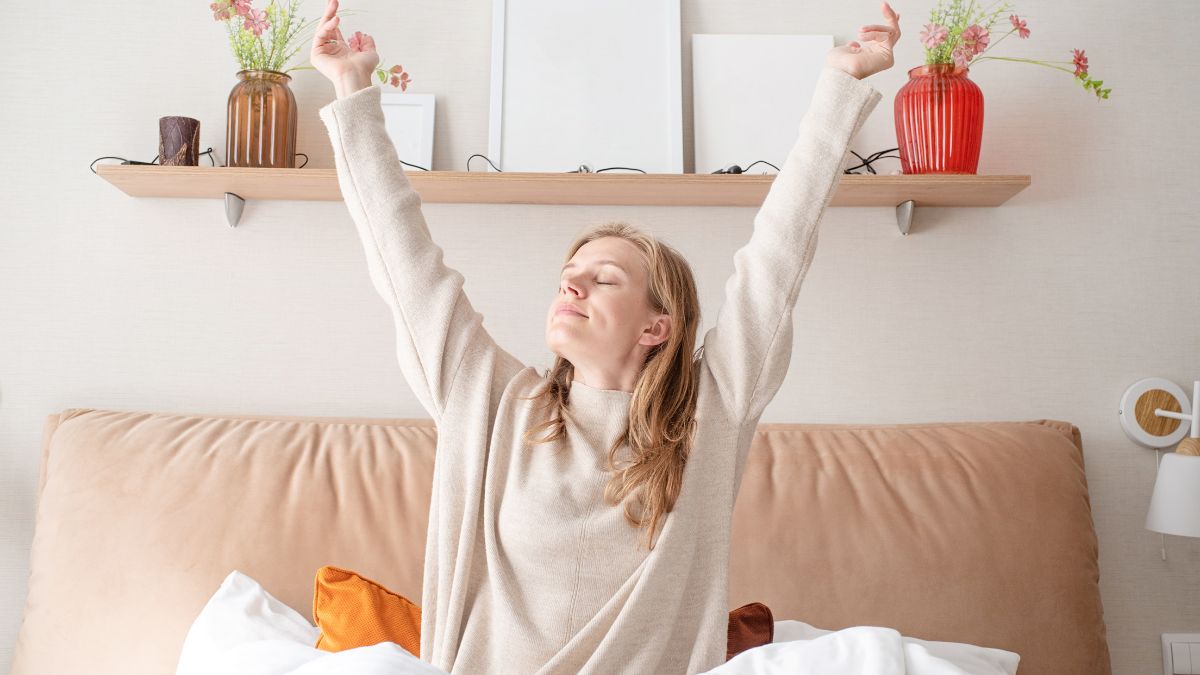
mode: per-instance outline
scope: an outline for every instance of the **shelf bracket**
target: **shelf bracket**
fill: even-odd
[[[224,193],[225,210],[227,221],[230,227],[237,227],[241,217],[245,203],[245,199],[235,193],[229,192]]]
[[[897,224],[901,234],[907,236],[909,233],[915,204],[913,200],[907,200],[896,206],[896,214]]]

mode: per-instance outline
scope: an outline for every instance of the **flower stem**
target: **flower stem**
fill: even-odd
[[[985,54],[1001,42],[1007,37],[1017,30],[1015,28],[1004,35],[999,39],[992,43],[982,52],[979,54]]]
[[[1074,70],[1053,65],[1049,65],[1053,62],[1046,62],[1037,60],[1008,57],[987,57],[981,56],[971,61],[968,65],[973,65],[975,62],[988,59],[997,60],[1001,60],[1032,63],[1068,72],[1073,74]],[[1066,62],[1058,62],[1061,63],[1068,63]]]

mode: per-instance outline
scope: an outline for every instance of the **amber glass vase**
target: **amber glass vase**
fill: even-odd
[[[978,166],[983,126],[984,106],[982,91],[968,76],[968,69],[951,63],[937,63],[916,67],[908,70],[909,80],[897,93],[894,105],[894,118],[902,172],[906,174],[975,174]]]
[[[245,167],[294,168],[298,112],[295,98],[288,84],[292,77],[281,72],[269,70],[242,70],[236,74],[239,80],[228,97],[226,147],[227,167]]]

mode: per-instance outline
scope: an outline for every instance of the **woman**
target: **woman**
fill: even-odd
[[[724,663],[728,627],[727,582],[731,514],[757,420],[784,380],[792,349],[792,310],[815,249],[818,222],[838,183],[850,140],[882,96],[861,79],[892,66],[892,48],[899,36],[898,15],[883,2],[887,25],[863,26],[860,40],[830,51],[797,141],[758,212],[749,242],[736,253],[723,307],[699,351],[694,349],[700,311],[691,270],[677,251],[623,223],[595,227],[571,246],[546,321],[546,340],[557,359],[544,375],[496,345],[463,292],[463,275],[443,264],[443,251],[432,241],[422,210],[385,130],[379,90],[370,78],[379,58],[369,34],[352,50],[340,31],[336,0],[330,0],[312,45],[311,63],[334,84],[337,98],[319,111],[330,133],[341,190],[364,247],[372,281],[395,315],[398,360],[406,380],[438,426],[438,442],[424,564],[420,658],[452,673],[698,673]]]

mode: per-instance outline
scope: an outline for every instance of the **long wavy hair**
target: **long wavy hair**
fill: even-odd
[[[684,469],[694,440],[699,361],[704,349],[695,347],[701,312],[693,274],[687,260],[675,249],[627,223],[614,221],[591,227],[571,245],[563,261],[568,262],[585,243],[604,237],[619,237],[633,244],[639,251],[647,272],[648,304],[654,312],[670,315],[672,322],[668,339],[650,349],[638,374],[629,409],[626,429],[608,450],[608,469],[613,472],[603,494],[610,505],[621,504],[630,493],[636,495],[637,514],[631,512],[632,503],[625,503],[624,514],[631,526],[643,528],[643,543],[653,550],[656,530],[674,506],[681,490]],[[565,416],[571,416],[568,399],[574,364],[559,355],[545,374],[545,384],[536,394],[523,398],[535,401],[536,407],[549,410],[546,421],[528,428],[522,438],[529,444],[549,443],[565,436]],[[617,466],[616,451],[628,442],[633,457]]]

